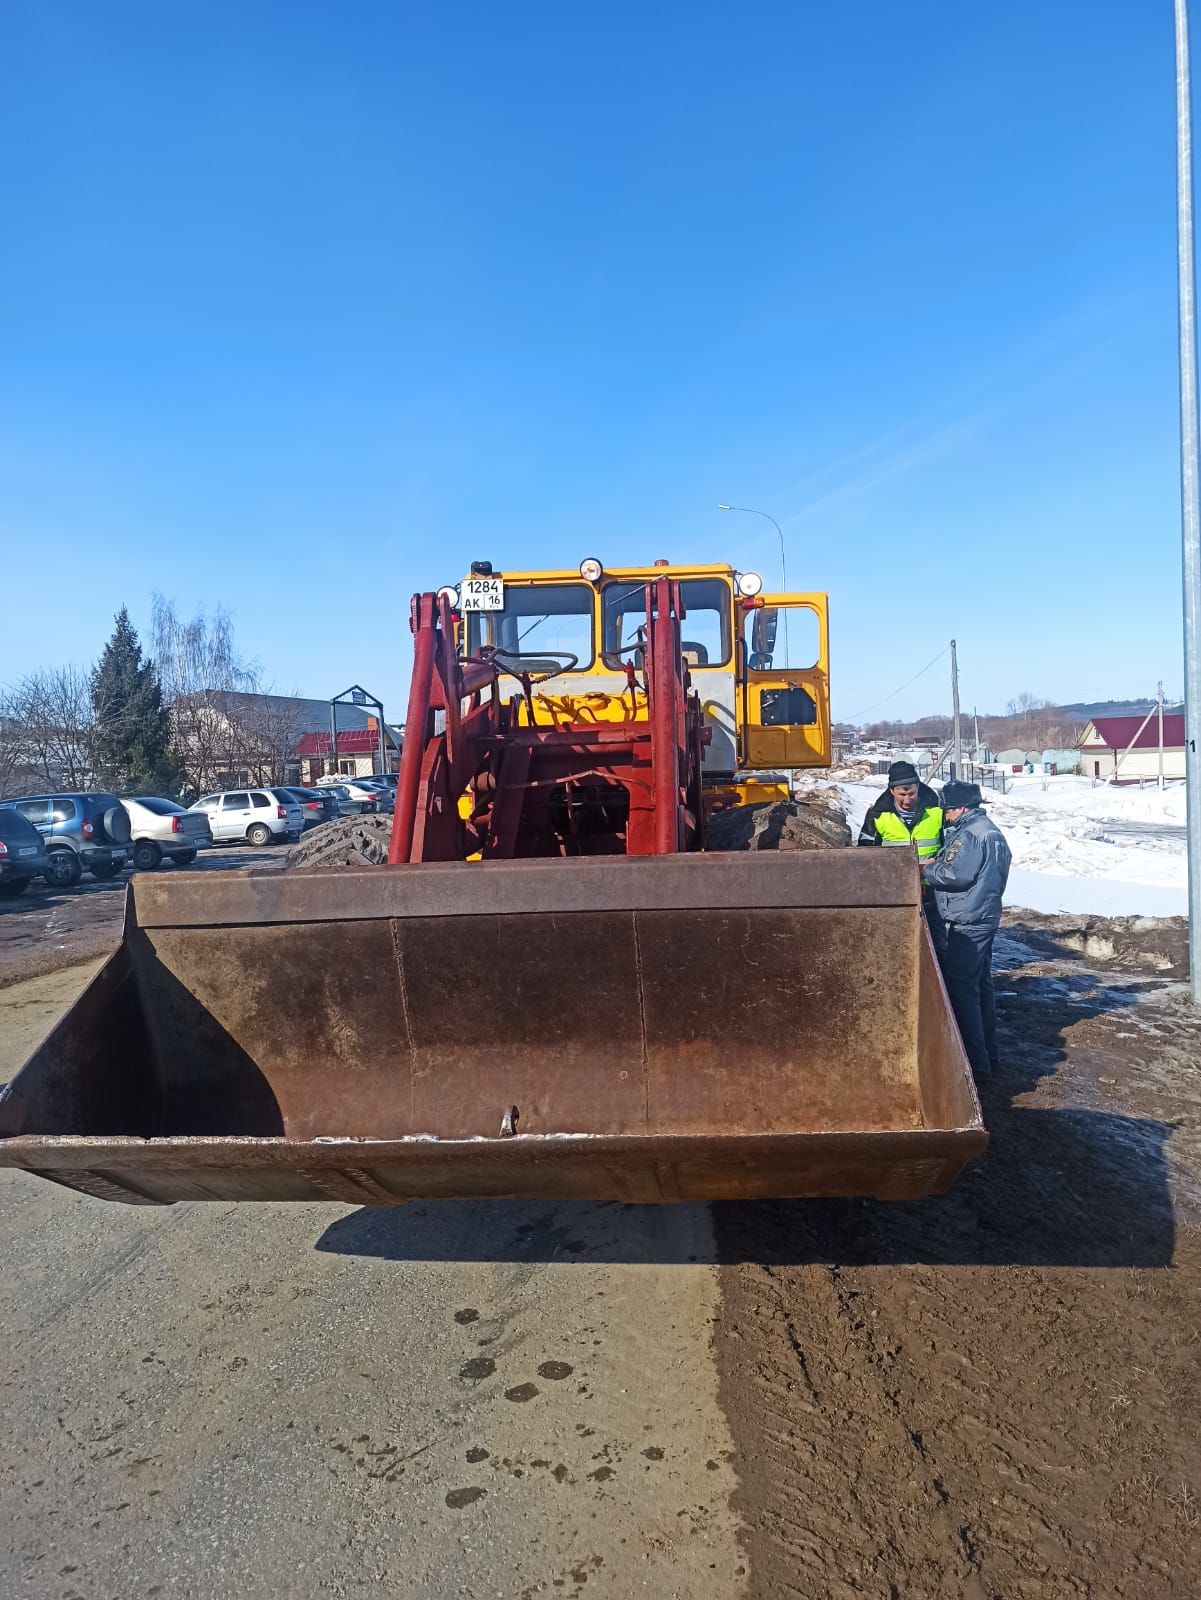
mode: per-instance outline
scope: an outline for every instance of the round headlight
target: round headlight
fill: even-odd
[[[594,584],[600,581],[604,571],[602,562],[596,558],[588,557],[581,561],[578,569],[581,577],[587,581]]]
[[[448,584],[440,587],[437,593],[439,598],[446,598],[452,609],[458,608],[459,602],[459,588],[455,585]]]
[[[738,580],[738,591],[745,597],[752,598],[758,595],[763,589],[763,578],[755,572],[746,572],[739,575]]]

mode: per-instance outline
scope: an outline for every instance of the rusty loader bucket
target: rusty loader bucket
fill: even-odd
[[[916,864],[902,851],[842,851],[421,865],[308,873],[138,875],[130,884],[122,945],[0,1097],[0,1161],[96,1196],[133,1202],[332,1199],[371,1205],[440,1197],[524,1197],[641,1202],[783,1196],[917,1197],[946,1189],[987,1143],[978,1103],[921,915]]]

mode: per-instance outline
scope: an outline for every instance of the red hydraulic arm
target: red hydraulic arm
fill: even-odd
[[[430,593],[414,596],[411,608],[414,662],[389,854],[389,863],[463,859],[477,854],[486,859],[583,854],[668,854],[700,847],[703,822],[700,789],[703,719],[682,655],[680,626],[684,613],[677,581],[663,577],[647,583],[644,682],[648,711],[644,721],[632,714],[626,722],[541,725],[520,717],[521,705],[533,707],[532,683],[516,661],[504,669],[522,683],[523,693],[506,703],[500,699],[500,667],[487,651],[466,660],[457,654],[448,599]],[[469,796],[470,816],[460,815],[460,798]]]

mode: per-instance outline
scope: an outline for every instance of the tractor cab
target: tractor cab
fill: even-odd
[[[475,562],[463,582],[444,589],[458,619],[459,653],[466,659],[489,659],[500,669],[501,692],[522,697],[517,715],[527,724],[561,726],[646,719],[647,584],[666,577],[679,586],[681,654],[693,691],[699,696],[708,737],[702,759],[706,786],[737,782],[739,775],[830,765],[827,596],[819,593],[765,594],[760,576],[721,565],[677,566],[669,563],[609,570],[590,557],[575,571],[496,572],[490,562]]]

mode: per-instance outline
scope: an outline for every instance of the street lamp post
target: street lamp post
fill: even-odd
[[[771,522],[777,533],[780,545],[781,579],[781,592],[787,592],[786,562],[785,542],[783,532],[777,520],[768,513],[758,509],[732,505],[725,503],[719,503],[718,508],[724,511],[740,512],[757,515]]]
[[[1201,507],[1199,503],[1199,463],[1196,323],[1188,17],[1186,0],[1175,0],[1177,141],[1178,264],[1184,669],[1185,725],[1184,750],[1186,785],[1190,983],[1194,1003],[1201,1004],[1201,655]]]
[[[786,559],[785,542],[783,532],[777,520],[767,512],[753,508],[732,505],[727,503],[719,503],[718,510],[757,515],[769,521],[776,530],[779,539],[781,572],[781,592],[787,593]],[[783,613],[784,629],[784,652],[787,665],[791,665],[789,653],[788,626],[788,612],[786,608]]]

